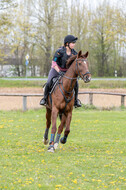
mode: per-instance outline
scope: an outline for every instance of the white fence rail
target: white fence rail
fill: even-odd
[[[87,94],[89,94],[89,104],[92,105],[93,105],[93,95],[95,94],[106,95],[121,96],[121,99],[120,106],[125,106],[125,98],[126,94],[118,93],[102,92],[79,92],[80,95]],[[15,93],[11,94],[12,93],[0,93],[0,96],[9,96],[18,97],[16,96],[20,97],[18,96],[22,97],[22,107],[23,111],[26,111],[27,109],[27,98],[30,97],[41,97],[44,95],[42,94],[27,94],[17,93],[19,94]]]
[[[126,94],[118,93],[102,92],[81,92],[78,94],[89,94],[89,104],[92,105],[93,105],[93,94],[107,95],[121,96],[121,102],[120,106],[124,106],[125,100],[125,98]]]

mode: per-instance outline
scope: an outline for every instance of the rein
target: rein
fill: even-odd
[[[65,106],[64,110],[63,108],[63,113],[64,113],[68,103],[73,99],[75,94],[74,89],[70,92],[66,91],[63,86],[63,81],[60,82],[58,83],[60,91],[64,98],[66,103]],[[69,95],[68,99],[63,92],[60,86],[61,83],[63,89],[66,94],[70,94]],[[72,93],[73,93],[72,97],[70,97]],[[62,80],[62,78],[60,79]]]
[[[61,80],[63,79],[63,77],[66,78],[71,80],[71,84],[70,88],[71,88],[73,80],[77,79],[79,75],[80,78],[81,77],[80,72],[78,70],[78,59],[76,57],[76,62],[75,71],[75,75],[78,75],[77,77],[71,77],[73,78],[63,75],[62,79],[61,77]],[[58,83],[62,85],[62,88],[66,94],[71,94],[74,90],[73,88],[73,90],[69,92],[65,90],[63,86],[63,81],[61,81],[62,82]],[[87,73],[83,74],[82,73],[83,79],[84,81],[84,77],[88,74],[90,74],[90,72],[85,72]],[[79,59],[79,60],[87,62],[85,60],[85,59]],[[59,85],[60,91],[62,91],[60,87],[60,85]],[[76,73],[77,70],[77,74]],[[63,95],[63,92],[62,93]]]
[[[67,104],[74,98],[75,92],[73,87],[72,91],[66,91],[63,85],[63,77],[71,80],[71,84],[70,87],[71,89],[73,80],[77,80],[78,76],[82,78],[84,81],[84,77],[88,74],[90,74],[90,72],[86,72],[85,74],[82,74],[83,78],[81,76],[79,71],[78,70],[78,60],[76,57],[76,62],[75,71],[74,72],[77,77],[70,77],[63,75],[63,76],[59,78],[58,82],[57,82],[62,95],[63,95],[64,98],[66,103],[65,106],[64,110],[63,108],[63,112],[64,114]],[[85,59],[78,59],[81,61],[85,61]],[[65,94],[69,95],[68,96],[67,98]],[[55,87],[57,85],[56,83]],[[62,85],[62,90],[61,88]],[[72,93],[72,98],[71,96]]]
[[[61,81],[57,84],[59,84],[59,88],[65,100],[66,104],[65,105],[65,109],[64,107],[63,112],[65,112],[66,107],[68,103],[72,100],[75,94],[74,89],[73,87],[72,91],[66,91],[63,85],[63,77],[71,80],[71,84],[70,87],[71,89],[73,80],[77,80],[78,76],[82,78],[79,71],[78,72],[78,59],[76,57],[75,75],[77,75],[77,77],[69,77],[64,75],[61,79]],[[90,74],[90,72],[85,72],[87,73],[83,74],[82,73],[83,79],[84,81],[84,77],[88,74]],[[84,61],[86,60],[84,59],[79,59],[79,60]],[[69,95],[68,99],[65,94]],[[62,88],[61,90],[60,83],[62,87]],[[71,96],[72,92],[73,94],[71,98]]]

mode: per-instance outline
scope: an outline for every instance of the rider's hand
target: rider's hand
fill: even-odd
[[[58,74],[60,75],[58,76],[63,76],[65,74],[61,71],[60,70]]]

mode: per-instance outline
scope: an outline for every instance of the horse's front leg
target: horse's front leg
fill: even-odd
[[[66,120],[66,129],[65,127],[64,135],[60,140],[61,143],[64,144],[66,143],[68,135],[70,132],[70,125],[72,117],[72,111],[68,113]]]
[[[43,139],[43,143],[46,145],[47,145],[49,141],[48,138],[49,129],[51,124],[51,110],[50,109],[46,107],[46,127]]]
[[[52,126],[51,135],[50,144],[49,142],[50,146],[48,148],[49,153],[50,152],[54,152],[54,142],[55,134],[57,129],[56,126],[56,122],[59,110],[58,112],[58,110],[55,106],[52,110]]]
[[[66,122],[66,116],[63,114],[62,116],[61,123],[58,128],[58,130],[55,141],[54,146],[55,149],[57,149],[59,144],[60,137]]]

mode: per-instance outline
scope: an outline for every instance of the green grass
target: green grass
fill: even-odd
[[[16,87],[20,88],[29,87],[42,87],[46,81],[47,80],[43,81],[36,81],[38,80],[34,81],[22,80],[13,80],[15,81],[11,80],[8,80],[0,79],[0,85],[1,89],[3,87],[10,87],[8,88]]]
[[[118,81],[110,80],[112,81],[106,80],[102,80],[98,79],[100,80],[92,81],[86,84],[81,80],[79,80],[79,87],[82,88],[105,88],[109,89],[114,88],[126,88],[126,81],[120,81],[116,80]],[[27,87],[42,87],[46,81],[45,79],[45,81],[39,80],[40,81],[34,80],[35,81],[23,80],[8,80],[0,79],[0,87],[16,87],[20,88]]]
[[[40,110],[23,112],[19,111],[12,111],[10,112],[0,111],[0,189],[3,190],[7,189],[10,190],[14,189],[17,190],[61,190],[65,189],[68,190],[74,189],[75,190],[81,189],[82,190],[94,190],[98,189],[103,190],[105,189],[110,190],[126,190],[126,111],[103,111],[78,109],[74,109],[73,113],[73,117],[71,125],[71,132],[65,145],[60,144],[59,149],[56,150],[54,154],[46,152],[48,147],[43,145],[42,140],[45,128],[45,109]]]
[[[119,88],[126,88],[126,81],[112,80],[108,81],[110,80],[100,80],[92,81],[86,84],[81,80],[79,82],[79,87],[82,88],[93,88],[91,89],[98,88],[110,89]]]

